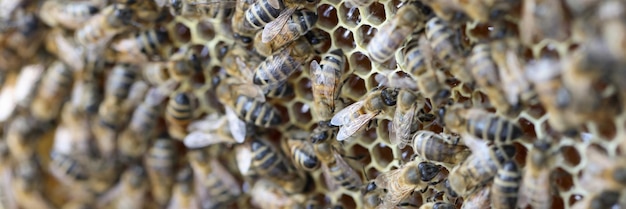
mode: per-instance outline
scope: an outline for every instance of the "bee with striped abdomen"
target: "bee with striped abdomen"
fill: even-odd
[[[339,95],[340,85],[343,69],[345,65],[345,60],[343,52],[341,49],[336,49],[326,54],[319,65],[314,59],[311,63],[310,72],[314,103],[313,108],[314,114],[313,114],[317,121],[328,121],[332,119],[335,108],[335,101]]]

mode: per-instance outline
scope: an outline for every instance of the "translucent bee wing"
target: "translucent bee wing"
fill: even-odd
[[[353,135],[362,127],[378,114],[379,113],[368,113],[361,115],[348,123],[343,125],[339,130],[337,136],[337,140],[339,141],[343,141],[347,139]]]
[[[254,74],[253,72],[245,63],[239,56],[238,58],[237,56],[236,61],[238,65],[238,68],[240,72],[243,77],[242,79],[243,79],[245,83],[252,83],[252,81]]]
[[[398,178],[402,178],[400,175],[403,168],[400,168],[395,170],[389,171],[387,173],[379,175],[375,180],[376,185],[378,185],[382,188],[387,189],[387,193],[384,195],[382,203],[382,208],[392,208],[410,194],[415,188],[414,186],[406,184],[401,184],[398,180]]]
[[[265,25],[264,29],[262,33],[262,41],[263,43],[267,43],[274,39],[277,35],[279,35],[287,23],[290,19],[292,15],[296,10],[296,8],[288,8],[284,10],[283,10],[277,18],[271,22]]]
[[[232,109],[228,107],[225,107],[226,116],[229,126],[230,131],[233,137],[237,143],[243,143],[245,139],[247,133],[246,132],[246,123],[238,117]]]
[[[339,187],[339,186],[335,180],[334,180],[330,174],[330,170],[326,164],[327,163],[323,163],[322,166],[323,173],[324,179],[328,188],[329,191],[336,191]]]
[[[252,155],[251,148],[249,144],[241,144],[235,148],[236,156],[237,166],[239,170],[242,175],[246,176],[250,170],[252,159]]]
[[[145,102],[150,105],[157,105],[163,102],[173,92],[178,84],[178,82],[174,80],[168,80],[166,82],[155,88],[155,87],[151,88],[148,92],[145,98]]]
[[[392,125],[389,131],[390,142],[395,145],[402,149],[412,140],[411,129],[412,124],[414,123],[415,117],[414,117],[417,109],[417,105],[413,103],[410,109],[403,115],[401,111],[397,106],[394,116],[394,120],[392,121]]]
[[[351,119],[352,114],[354,114],[366,103],[363,101],[359,101],[352,104],[338,112],[334,115],[330,122],[330,124],[336,126],[340,126],[344,125],[350,121]]]
[[[226,137],[216,133],[210,133],[195,131],[197,132],[192,132],[187,135],[184,139],[183,141],[185,146],[192,149],[195,148],[200,148],[208,146],[215,144],[224,143],[233,143],[234,141],[233,139]]]
[[[265,95],[265,91],[257,85],[249,83],[244,84],[234,85],[232,86],[236,89],[234,89],[235,92],[236,90],[239,94],[254,98],[255,99],[261,102],[265,102],[266,100]]]
[[[211,131],[219,129],[219,128],[223,127],[223,119],[221,119],[217,113],[212,113],[214,114],[209,115],[202,119],[191,122],[186,129],[190,132],[202,130],[200,131]]]
[[[280,71],[283,67],[283,63],[288,62],[294,62],[293,65],[295,69],[289,73],[291,73],[297,69],[299,69],[301,64],[297,61],[296,61],[291,57],[290,52],[287,48],[283,48],[282,51],[281,51],[277,54],[271,55],[273,56],[273,60],[271,62],[267,63],[266,68],[268,72],[258,71],[257,69],[255,76],[263,80],[269,80],[274,71]],[[271,84],[269,85],[277,85],[275,84],[269,83]]]
[[[17,104],[24,103],[30,95],[34,93],[37,86],[35,84],[42,78],[44,69],[44,65],[31,65],[33,66],[28,66],[21,69],[19,77],[18,77],[14,88],[15,90],[15,100]],[[6,99],[1,101],[7,101]]]
[[[310,72],[311,80],[316,83],[320,83],[317,85],[312,85],[313,92],[318,92],[322,94],[322,98],[333,98],[328,101],[321,101],[326,103],[328,108],[334,108],[335,106],[336,90],[337,86],[336,83],[336,79],[332,78],[333,77],[326,76],[327,74],[323,72],[322,68],[316,60],[313,60],[310,65]],[[316,90],[316,89],[325,87],[332,87],[331,91],[320,90]],[[329,112],[333,112],[330,109]],[[315,93],[313,96],[316,97]]]
[[[350,179],[357,179],[360,181],[358,182],[362,182],[361,179],[360,175],[349,165],[341,155],[339,152],[334,151],[334,155],[337,166],[340,167],[343,172],[349,176],[351,176]],[[355,186],[360,187],[362,183],[358,183],[358,184]]]

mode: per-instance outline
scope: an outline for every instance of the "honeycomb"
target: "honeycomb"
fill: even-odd
[[[524,102],[519,113],[507,114],[491,103],[491,96],[447,72],[446,84],[451,90],[452,103],[479,106],[517,123],[524,132],[524,137],[514,143],[516,150],[515,161],[522,166],[527,164],[526,155],[537,139],[550,139],[555,145],[561,160],[550,171],[554,176],[551,208],[586,208],[583,202],[589,201],[605,188],[593,189],[584,183],[586,174],[595,162],[589,156],[590,147],[602,150],[602,156],[611,162],[622,163],[626,117],[619,100],[624,92],[619,75],[623,47],[625,4],[610,0],[604,5],[597,1],[546,1],[561,9],[553,14],[544,14],[547,6],[538,1],[495,1],[470,1],[420,0],[434,9],[436,15],[442,15],[441,11],[460,14],[461,20],[449,20],[463,38],[461,44],[467,48],[485,42],[501,21],[514,30],[515,39],[522,39],[524,50],[518,55],[525,65],[543,59],[564,60],[577,50],[604,39],[619,40],[623,43],[601,49],[615,57],[613,65],[601,62],[587,63],[589,77],[583,77],[579,84],[599,90],[593,91],[607,101],[593,107],[590,114],[600,114],[607,109],[619,109],[607,118],[583,117],[585,121],[576,125],[577,134],[567,134],[550,124],[553,109],[547,108],[545,102],[535,97]],[[74,34],[74,30],[55,25],[44,24],[40,4],[27,1],[12,0],[0,2],[0,67],[3,85],[0,103],[7,103],[0,115],[3,123],[2,164],[2,208],[72,208],[82,205],[100,208],[117,208],[112,205],[101,203],[111,196],[118,199],[130,190],[112,190],[124,181],[126,172],[132,170],[128,164],[93,177],[95,182],[104,181],[103,188],[98,189],[67,182],[54,176],[49,169],[53,162],[50,158],[58,140],[59,124],[66,124],[60,113],[49,125],[30,121],[29,126],[42,126],[43,132],[24,146],[35,151],[41,175],[25,180],[32,183],[23,188],[10,180],[23,178],[21,152],[6,144],[15,132],[11,129],[20,116],[30,116],[29,101],[15,104],[18,92],[13,93],[25,71],[41,76],[54,60],[62,59],[49,44],[57,40],[48,38],[55,33]],[[312,58],[319,61],[328,51],[341,48],[347,61],[341,79],[343,83],[336,112],[363,98],[367,93],[380,86],[380,76],[390,79],[407,76],[402,58],[402,47],[395,50],[394,57],[383,63],[371,61],[367,47],[374,36],[387,24],[393,20],[399,8],[409,3],[396,0],[378,0],[366,6],[351,8],[339,0],[324,0],[304,7],[317,13],[319,18],[312,29],[325,37]],[[169,15],[169,4],[162,8],[166,20],[140,22],[115,37],[150,28],[164,28],[171,40],[171,45],[160,49],[169,56],[180,49],[191,49],[199,54],[202,65],[201,71],[179,84],[170,97],[181,92],[189,92],[198,100],[193,112],[193,121],[215,113],[224,118],[224,109],[216,96],[214,78],[225,74],[228,63],[222,62],[226,53],[240,43],[233,38],[232,13],[218,7],[219,15],[195,17]],[[399,148],[393,145],[388,137],[393,118],[393,111],[385,111],[375,117],[365,130],[358,132],[354,138],[336,145],[351,168],[359,174],[364,185],[382,174],[401,168],[416,156],[411,147]],[[295,87],[293,97],[267,99],[269,103],[277,108],[284,120],[281,125],[271,128],[257,128],[254,132],[270,139],[279,148],[294,128],[311,132],[319,125],[312,114],[313,100],[310,70],[308,60],[300,70],[289,76],[288,83]],[[192,153],[207,152],[209,157],[222,163],[235,179],[242,192],[234,202],[220,207],[229,208],[259,208],[253,200],[260,195],[253,185],[264,183],[264,179],[242,175],[238,168],[237,153],[248,144],[217,144],[199,149],[186,148],[182,142],[175,140],[173,155],[178,156],[174,167],[181,171],[187,169]],[[319,169],[308,173],[312,182],[304,192],[284,196],[300,204],[312,199],[324,207],[365,208],[362,190],[330,189],[325,181],[323,171]],[[454,198],[438,194],[440,187],[436,185],[421,191],[416,190],[408,198],[415,208],[428,202],[441,201],[452,203],[461,208],[466,197]],[[474,8],[489,8],[488,4],[516,4],[499,20],[476,18]],[[162,183],[149,178],[150,190],[142,193],[143,206],[126,206],[130,208],[152,208],[163,207],[154,186]],[[102,82],[91,81],[102,87],[110,76],[111,69],[124,55],[101,54],[98,58],[107,60]],[[176,182],[172,196],[194,197],[193,190],[185,195],[184,185],[174,171],[163,182]],[[458,132],[434,122],[430,125],[421,124],[419,128],[436,132]],[[166,134],[171,124],[160,114],[155,129]],[[516,29],[530,22],[547,31],[532,33]],[[139,1],[135,4],[147,11],[157,8],[151,0]],[[538,18],[534,20],[525,19],[527,7],[535,7]],[[437,116],[439,108],[429,101],[424,111]],[[446,175],[457,165],[437,163],[443,167],[442,173]],[[193,203],[179,203],[174,208],[191,208]],[[614,25],[610,29],[594,21],[605,21]],[[95,1],[95,5],[101,10],[109,3]],[[281,194],[280,188],[261,191]],[[96,162],[106,162],[111,159],[97,157]],[[37,78],[30,81],[34,86],[41,85]],[[604,82],[586,81],[598,77]],[[79,129],[91,127],[78,123]],[[614,187],[624,191],[624,184]],[[74,78],[79,78],[80,72],[76,70]],[[182,3],[193,3],[193,0],[183,0]],[[550,27],[563,31],[548,31]],[[37,127],[29,127],[33,132]],[[229,133],[219,133],[229,137]]]

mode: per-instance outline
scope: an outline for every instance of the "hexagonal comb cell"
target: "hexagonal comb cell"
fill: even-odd
[[[356,45],[354,41],[353,33],[349,30],[343,27],[338,27],[335,31],[333,35],[333,40],[335,40],[334,44],[339,47],[343,49],[345,51],[350,51],[356,47]]]
[[[361,15],[358,8],[357,7],[351,8],[346,7],[345,3],[342,3],[339,9],[339,17],[341,22],[349,27],[355,27],[360,24],[361,20]]]
[[[329,30],[335,28],[333,27],[337,26],[339,19],[338,21],[337,10],[332,5],[326,4],[322,4],[317,7],[318,18],[318,25],[325,29]]]

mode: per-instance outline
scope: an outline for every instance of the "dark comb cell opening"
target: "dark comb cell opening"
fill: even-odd
[[[181,42],[186,43],[190,41],[191,39],[191,35],[190,30],[188,27],[181,23],[176,23],[175,28],[175,34],[176,40]]]
[[[331,29],[335,27],[338,23],[337,10],[332,6],[327,4],[323,4],[317,7],[318,21],[317,21],[319,26],[326,29]]]
[[[358,34],[359,39],[360,39],[358,44],[363,47],[365,47],[369,44],[371,40],[377,32],[377,29],[368,25],[361,25],[358,29],[359,36]]]
[[[201,21],[197,23],[196,29],[200,36],[203,40],[212,40],[215,36],[215,31],[213,26],[210,22],[206,21]]]
[[[335,45],[344,50],[344,52],[350,51],[356,47],[356,46],[352,32],[342,27],[338,27],[335,31],[333,35],[333,40],[335,41]]]
[[[367,93],[367,91],[364,80],[359,77],[355,75],[350,75],[347,79],[346,83],[343,88],[342,90],[342,94],[349,96],[351,96],[351,99],[356,100],[357,100],[361,97]]]
[[[350,56],[349,60],[351,61],[349,62],[353,64],[353,69],[357,74],[365,76],[366,75],[371,71],[372,67],[370,59],[367,56],[360,52],[355,52]]]
[[[563,152],[563,157],[566,163],[571,166],[573,167],[577,166],[580,162],[581,160],[581,156],[579,152],[575,147],[569,146],[565,146],[561,148],[562,154]]]
[[[293,106],[292,109],[292,113],[291,115],[295,117],[296,121],[298,121],[298,124],[305,124],[310,122],[312,118],[310,111],[310,106],[306,104],[304,104],[300,102],[296,102]]]
[[[393,153],[390,147],[389,147],[384,144],[381,143],[376,146],[372,147],[372,156],[379,160],[377,160],[377,162],[380,166],[385,167],[391,163],[394,159]]]
[[[345,3],[342,3],[340,7],[339,13],[339,17],[340,17],[342,22],[347,25],[351,27],[356,27],[361,21],[361,17],[359,9],[357,7],[351,8],[346,7]]]
[[[386,21],[385,7],[384,5],[377,2],[373,2],[369,7],[367,7],[365,14],[370,14],[367,16],[368,20],[369,20],[377,25],[381,24],[382,23]]]

